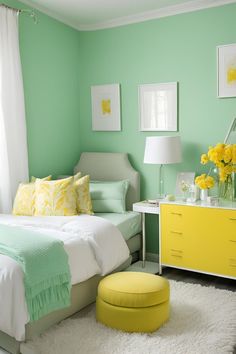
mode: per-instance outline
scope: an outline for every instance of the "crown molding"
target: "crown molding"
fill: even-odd
[[[101,23],[92,24],[88,25],[79,25],[77,30],[84,31],[90,31],[99,30],[117,27],[147,21],[165,17],[173,16],[178,14],[192,12],[209,8],[215,7],[222,6],[227,4],[236,3],[236,0],[193,0],[193,1],[171,6],[166,7],[161,9],[150,11],[134,15],[122,17],[123,18],[116,19],[109,21],[105,21]]]
[[[20,2],[24,4],[29,6],[31,8],[35,9],[52,18],[66,25],[75,29],[76,30],[80,30],[79,25],[77,22],[72,21],[57,13],[56,13],[52,10],[42,5],[35,4],[32,4],[32,1],[26,0],[20,0]],[[40,19],[39,20],[40,22]]]
[[[111,28],[142,22],[175,15],[185,13],[192,12],[209,8],[217,7],[229,4],[236,3],[236,0],[194,0],[189,2],[184,2],[184,3],[166,7],[159,9],[145,12],[133,15],[123,17],[116,19],[90,24],[80,24],[74,21],[70,21],[65,17],[55,13],[51,10],[43,6],[34,3],[34,8],[59,21],[77,30],[82,31],[93,31]],[[28,5],[32,8],[32,2],[27,0],[21,0],[21,2]]]

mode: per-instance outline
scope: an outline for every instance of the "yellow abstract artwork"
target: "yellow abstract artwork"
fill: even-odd
[[[108,85],[99,85],[91,86],[91,92],[92,114],[92,127],[93,131],[121,131],[120,102],[120,84],[110,84]]]
[[[236,67],[232,67],[232,66],[228,68],[227,73],[227,81],[229,84],[236,83]]]
[[[236,43],[225,45],[217,46],[218,62],[218,97],[236,97]]]
[[[104,98],[101,102],[101,106],[102,112],[103,115],[110,114],[111,114],[111,100],[109,99],[105,100]]]

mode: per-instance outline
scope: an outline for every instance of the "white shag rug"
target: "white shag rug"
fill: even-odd
[[[90,307],[89,311],[78,314],[76,318],[68,319],[51,329],[43,335],[21,346],[22,354],[218,354],[233,353],[233,348],[236,343],[236,292],[180,282],[170,281],[171,291],[171,312],[169,321],[161,328],[152,334],[139,334],[135,333],[131,334],[108,328],[96,322],[95,315],[95,306]]]

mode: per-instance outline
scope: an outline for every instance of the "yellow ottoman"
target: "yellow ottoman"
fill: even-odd
[[[98,290],[98,295],[96,301],[96,317],[98,321],[110,327],[130,332],[152,332],[159,328],[169,317],[169,283],[165,278],[147,273],[137,272],[119,272],[106,277],[99,283]]]

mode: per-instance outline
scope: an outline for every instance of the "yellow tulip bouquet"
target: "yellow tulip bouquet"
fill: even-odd
[[[218,143],[215,147],[210,146],[207,154],[202,154],[201,158],[201,162],[204,166],[209,162],[214,163],[218,170],[219,176],[220,188],[220,192],[221,196],[226,198],[231,196],[228,194],[232,194],[233,187],[232,182],[232,173],[236,172],[236,144],[231,144],[227,145],[222,143]],[[211,188],[214,184],[214,179],[212,184],[212,177],[205,175],[197,177],[195,181],[197,185],[201,188]],[[209,185],[209,187],[206,186]]]

